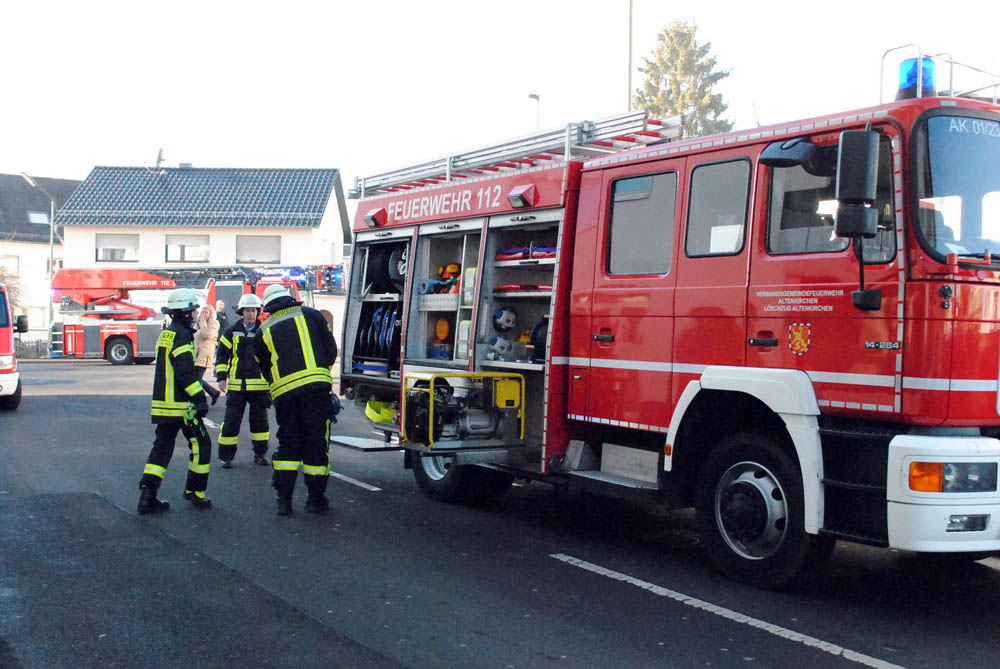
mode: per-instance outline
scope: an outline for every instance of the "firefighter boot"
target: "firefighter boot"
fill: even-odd
[[[265,466],[269,464],[267,458],[262,454],[258,454],[254,456],[254,462],[256,465]]]
[[[279,496],[277,499],[277,515],[285,516],[293,514],[292,504],[292,500],[290,496],[286,497]]]
[[[205,491],[194,491],[186,490],[184,493],[184,499],[188,500],[195,508],[204,509],[210,508],[212,504],[210,499],[206,495]]]
[[[137,511],[141,515],[161,512],[169,510],[169,502],[157,499],[157,489],[150,486],[141,486],[140,498]]]
[[[315,493],[310,492],[305,507],[306,513],[323,514],[329,511],[331,507],[329,500],[324,493]]]

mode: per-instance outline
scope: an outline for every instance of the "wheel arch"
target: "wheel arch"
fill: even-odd
[[[771,433],[796,461],[801,472],[804,500],[804,521],[806,532],[816,534],[823,524],[822,478],[823,474],[822,452],[817,419],[819,409],[811,381],[803,371],[794,370],[710,366],[706,368],[699,379],[690,381],[684,389],[673,413],[667,436],[670,452],[664,459],[664,471],[685,472],[684,479],[690,482],[689,497],[693,499],[698,470],[712,447],[725,435],[738,430],[751,429]]]

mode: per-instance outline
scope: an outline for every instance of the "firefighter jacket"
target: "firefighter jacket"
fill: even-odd
[[[272,399],[291,397],[310,390],[320,390],[329,393],[332,385],[331,368],[336,361],[337,345],[327,321],[317,310],[304,306],[290,298],[284,298],[276,301],[275,310],[263,323],[254,345],[261,372],[269,384]]]
[[[260,332],[260,324],[257,320],[249,330],[245,325],[241,318],[236,324],[229,327],[219,340],[215,361],[216,380],[228,379],[228,391],[268,391],[268,385],[261,373],[255,356],[254,341]]]
[[[153,387],[151,415],[153,423],[181,423],[188,408],[189,402],[205,391],[194,369],[193,333],[182,323],[173,323],[161,332],[156,345],[155,373]]]

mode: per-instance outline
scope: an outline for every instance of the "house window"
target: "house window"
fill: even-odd
[[[54,273],[63,268],[64,264],[63,259],[59,258],[54,258],[51,264],[51,271],[50,269],[50,263],[47,257],[46,264],[47,272],[52,271],[50,272]]]
[[[139,262],[139,234],[97,234],[95,242],[95,261],[100,262]]]
[[[44,225],[49,225],[49,214],[45,212],[31,211],[27,211],[29,223]]]
[[[166,235],[166,262],[208,263],[209,259],[209,235]]]
[[[236,262],[250,264],[280,264],[281,252],[281,236],[264,236],[236,235]]]

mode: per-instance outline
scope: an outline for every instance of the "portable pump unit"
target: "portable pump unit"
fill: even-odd
[[[434,375],[429,378],[417,378],[406,394],[404,427],[407,440],[443,447],[449,441],[490,440],[523,439],[523,431],[516,425],[521,419],[523,381],[519,375],[490,375],[458,373]],[[443,377],[458,377],[456,386]]]

